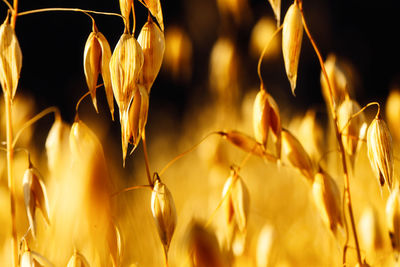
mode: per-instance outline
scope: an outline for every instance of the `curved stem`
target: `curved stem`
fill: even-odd
[[[279,32],[283,27],[282,24],[281,26],[277,28],[271,37],[268,42],[265,46],[261,54],[258,62],[257,71],[261,86],[260,87],[260,88],[265,90],[265,89],[261,73],[261,64],[267,50],[272,42],[272,41]]]
[[[311,43],[318,58],[323,74],[328,86],[329,92],[329,98],[330,108],[335,130],[336,136],[341,154],[344,176],[344,183],[345,189],[344,193],[346,202],[348,209],[352,229],[356,246],[357,258],[359,265],[362,266],[362,261],[360,248],[355,225],[355,221],[351,201],[350,186],[349,175],[346,160],[344,147],[338,125],[335,102],[334,103],[332,89],[330,83],[329,78],[326,71],[322,57],[311,35],[306,22],[305,19],[302,7],[302,1],[298,0],[303,23],[304,29]],[[343,259],[346,259],[346,249],[344,249],[343,254]],[[345,247],[348,245],[348,238]],[[342,263],[345,264],[345,262]]]
[[[199,145],[209,137],[214,134],[216,134],[220,135],[220,132],[211,132],[204,137],[196,144],[189,149],[184,152],[183,152],[177,156],[165,165],[163,169],[159,172],[159,175],[162,176],[165,171],[174,163],[179,159],[196,149]]]
[[[352,115],[348,120],[347,122],[341,130],[340,128],[340,133],[342,133],[345,128],[348,127],[351,121],[352,120],[356,117],[360,115],[365,109],[373,105],[377,105],[378,108],[376,116],[375,116],[376,118],[379,117],[380,113],[380,104],[377,102],[371,102],[366,105],[357,112]]]
[[[53,106],[48,108],[47,108],[41,112],[25,123],[24,124],[20,130],[19,130],[15,136],[12,146],[14,148],[20,136],[24,130],[36,122],[40,119],[47,115],[51,113],[55,113],[56,118],[58,118],[60,117],[60,113],[57,107]]]
[[[78,110],[81,102],[82,102],[84,98],[88,96],[90,93],[89,91],[85,93],[78,101],[76,105],[76,112],[78,115]]]
[[[114,197],[122,193],[130,191],[137,190],[135,189],[147,188],[151,189],[152,187],[149,185],[137,185],[139,186],[134,186],[126,188],[123,189],[112,194],[111,197]]]
[[[12,11],[10,12],[14,12],[14,10],[10,3],[6,0],[3,0],[3,1],[7,6],[9,9],[10,10]]]
[[[145,129],[143,129],[142,137],[143,147],[145,162],[146,168],[146,172],[148,180],[150,186],[153,187],[154,184],[151,178],[150,166],[148,154],[147,147],[146,137],[145,133]]]

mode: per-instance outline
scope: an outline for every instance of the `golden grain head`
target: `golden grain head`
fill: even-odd
[[[359,223],[360,235],[360,240],[364,247],[369,252],[376,251],[383,248],[384,244],[384,239],[380,225],[378,215],[376,211],[371,207],[367,207],[363,212],[360,219]]]
[[[177,222],[177,215],[175,206],[173,198],[171,193],[165,184],[158,179],[155,182],[152,192],[151,199],[151,209],[154,220],[156,224],[160,239],[166,251],[168,251],[176,226]]]
[[[90,266],[88,262],[84,256],[75,249],[73,254],[69,260],[67,266],[68,267],[88,267]]]
[[[47,224],[50,224],[49,205],[45,186],[37,170],[31,167],[25,171],[23,179],[23,187],[25,206],[30,227],[32,234],[35,239],[36,235],[36,224],[35,215],[36,209],[40,209]]]
[[[386,112],[385,113],[388,125],[390,130],[393,135],[394,138],[398,141],[400,141],[400,90],[398,89],[395,89],[391,90],[387,99],[385,107]]]
[[[399,188],[400,187],[396,186],[391,193],[388,199],[387,198],[386,209],[386,218],[387,228],[389,232],[389,235],[393,249],[398,252],[400,252],[400,195]]]
[[[297,71],[301,48],[303,32],[302,16],[297,2],[294,2],[289,8],[286,14],[283,22],[282,37],[282,48],[285,65],[286,73],[290,83],[293,95],[295,95],[295,91],[297,78]]]
[[[162,11],[161,4],[160,0],[144,0],[144,2],[147,6],[147,7],[151,14],[155,17],[157,21],[160,26],[161,29],[164,33],[164,29],[163,16]]]
[[[297,138],[286,129],[282,129],[282,152],[284,157],[289,161],[291,165],[299,170],[309,181],[313,181],[314,177],[314,169],[313,164],[309,156]]]
[[[149,16],[148,20],[142,28],[138,37],[138,41],[142,48],[144,55],[144,63],[140,83],[144,85],[148,93],[150,93],[151,88],[158,74],[162,64],[164,55],[165,47],[165,41],[164,34]]]
[[[133,0],[119,0],[119,2],[121,14],[124,18],[124,22],[125,22],[127,27],[129,28],[129,24],[130,18],[129,20],[131,10],[132,8]]]
[[[3,91],[3,93],[8,95],[12,100],[14,97],[16,92],[22,65],[22,54],[20,46],[14,30],[9,23],[7,15],[6,21],[0,26],[0,81]]]
[[[63,122],[60,116],[56,116],[56,118],[50,130],[46,139],[45,146],[47,157],[48,167],[50,171],[54,172],[58,167],[61,164],[67,159],[68,154],[67,149],[68,147],[70,127],[67,123]]]
[[[270,225],[269,224],[265,224],[262,228],[259,234],[258,238],[256,254],[256,259],[257,267],[264,267],[273,266],[272,251],[276,235],[274,228]]]
[[[332,232],[336,233],[338,227],[343,225],[342,214],[342,209],[340,192],[336,181],[325,172],[320,170],[315,176],[312,189],[314,198],[314,201],[323,221],[332,231]]]
[[[144,61],[144,57],[143,52],[139,44],[132,35],[124,33],[120,38],[114,50],[110,60],[110,74],[113,92],[120,111],[127,109],[128,106],[137,87],[139,77],[140,77]]]
[[[32,254],[30,250],[25,250],[27,251],[24,251],[20,259],[20,266],[23,267],[33,267],[40,266],[36,260],[34,259]]]
[[[394,164],[392,139],[388,128],[385,122],[378,116],[373,120],[369,126],[367,134],[367,140],[368,156],[370,164],[374,173],[377,178],[380,185],[382,186],[386,183],[390,190],[393,186]]]
[[[356,101],[346,97],[339,107],[337,111],[338,125],[341,131],[342,135],[342,142],[348,155],[355,156],[360,144],[361,144],[360,140],[364,138],[366,133],[367,126],[363,112],[354,118],[347,124],[352,115],[360,111],[360,106]]]

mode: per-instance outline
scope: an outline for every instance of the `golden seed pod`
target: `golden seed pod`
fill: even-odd
[[[14,30],[9,23],[8,15],[6,19],[0,27],[0,81],[3,91],[3,93],[8,95],[12,100],[14,97],[16,92],[22,65],[22,54],[20,46]]]
[[[378,216],[376,212],[372,207],[367,207],[363,212],[360,219],[359,223],[360,235],[360,240],[365,248],[369,252],[373,252],[383,248],[384,244],[384,238],[380,227],[379,220]]]
[[[188,236],[188,249],[189,255],[191,262],[191,266],[196,267],[206,267],[210,266],[217,267],[224,267],[228,266],[227,261],[220,249],[215,233],[211,232],[198,222],[193,222],[189,227]]]
[[[386,208],[386,213],[387,225],[392,246],[393,249],[399,253],[400,251],[400,195],[399,188],[400,187],[396,186],[391,193],[387,201]]]
[[[264,267],[273,266],[272,261],[273,261],[272,256],[272,249],[274,244],[275,238],[275,232],[274,228],[270,225],[267,224],[263,226],[262,230],[261,230],[258,238],[256,254],[256,259],[257,267]]]
[[[39,174],[36,169],[30,167],[25,171],[23,179],[23,186],[24,198],[25,206],[30,227],[33,237],[36,238],[36,227],[35,212],[37,208],[41,210],[43,216],[47,224],[50,224],[49,213],[49,204],[46,191],[46,188]]]
[[[247,187],[244,183],[241,177],[233,170],[225,183],[222,194],[222,199],[225,199],[224,204],[224,208],[226,217],[227,225],[230,225],[234,222],[237,226],[240,232],[244,232],[246,229],[247,221],[249,210],[249,203],[250,195]]]
[[[256,141],[262,144],[265,150],[267,149],[267,145],[268,139],[269,131],[270,129],[275,138],[276,151],[278,155],[278,158],[280,158],[281,148],[281,127],[280,116],[278,106],[272,96],[263,89],[261,89],[257,95],[253,107],[253,123],[254,133]]]
[[[285,65],[286,73],[290,83],[293,95],[295,95],[295,90],[296,86],[298,65],[300,54],[302,41],[303,31],[302,16],[298,5],[296,0],[289,8],[286,14],[283,22],[282,37],[282,48]]]
[[[174,233],[177,221],[177,215],[175,205],[171,193],[164,183],[163,184],[158,178],[155,182],[152,192],[151,199],[151,209],[153,217],[155,221],[160,238],[166,252],[168,252],[169,247]]]
[[[311,181],[313,181],[314,177],[314,171],[313,164],[309,156],[298,139],[287,130],[282,128],[282,153],[287,159],[293,167],[297,168],[303,175]]]
[[[111,57],[110,64],[110,70],[113,93],[120,110],[120,112],[127,109],[137,87],[138,80],[141,74],[142,68],[144,61],[144,57],[142,49],[137,41],[132,35],[124,33],[120,38]]]
[[[277,23],[277,27],[281,26],[280,25],[281,13],[281,0],[269,0],[269,2],[273,10]]]
[[[144,56],[144,63],[142,71],[142,75],[140,79],[140,83],[144,85],[148,93],[150,93],[151,88],[158,74],[162,64],[165,48],[165,41],[164,34],[149,16],[148,20],[142,28],[140,32],[138,37],[138,41],[142,48]]]
[[[312,189],[314,198],[314,201],[324,223],[331,229],[333,233],[336,233],[338,226],[343,226],[342,213],[341,198],[339,189],[336,181],[325,172],[320,170],[315,176]]]
[[[363,139],[366,133],[367,125],[365,121],[365,117],[363,113],[352,119],[349,124],[347,124],[352,115],[360,111],[360,106],[356,101],[352,100],[347,96],[343,102],[342,102],[337,111],[338,125],[340,130],[342,134],[342,140],[346,153],[351,156],[355,156],[360,144],[359,140]]]
[[[132,8],[133,0],[119,0],[119,2],[121,14],[124,18],[124,23],[126,23],[126,27],[129,29],[130,25],[129,27],[130,18],[129,20],[130,13]]]
[[[389,130],[385,122],[378,116],[370,123],[367,134],[367,139],[368,157],[372,168],[375,175],[378,179],[379,184],[383,186],[386,181],[389,191],[393,186],[394,162],[393,156],[392,139]]]
[[[88,267],[90,266],[88,262],[84,256],[75,249],[73,254],[69,260],[67,266],[68,267]]]
[[[160,0],[144,0],[144,2],[146,5],[151,14],[155,17],[163,33],[164,31],[164,27],[162,10]]]
[[[113,120],[115,118],[113,117],[114,111],[114,103],[113,94],[110,75],[110,71],[109,64],[111,56],[111,49],[106,39],[102,33],[98,32],[94,25],[94,31],[90,33],[85,45],[84,54],[84,71],[86,79],[87,84],[90,92],[93,104],[98,113],[96,94],[97,83],[100,72],[102,75],[105,89],[108,103]]]
[[[387,99],[385,107],[386,113],[386,117],[389,128],[394,137],[396,141],[400,141],[400,90],[398,89],[395,89],[391,90]]]
[[[49,132],[45,143],[45,147],[47,156],[48,167],[51,172],[56,171],[59,165],[63,163],[66,159],[66,155],[65,149],[68,148],[68,139],[70,130],[70,126],[66,123],[62,121],[61,116],[56,116],[55,120]]]

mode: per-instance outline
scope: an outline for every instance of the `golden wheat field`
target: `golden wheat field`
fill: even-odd
[[[307,266],[400,266],[400,186],[397,167],[400,157],[400,91],[395,4],[389,1],[385,7],[377,3],[345,3],[341,1],[217,0],[164,1],[160,0],[78,1],[45,1],[3,0],[0,4],[0,81],[3,97],[0,103],[0,266],[25,267],[148,266],[217,267],[240,266],[268,267]]]

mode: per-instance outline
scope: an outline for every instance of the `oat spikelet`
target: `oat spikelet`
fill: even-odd
[[[68,262],[67,267],[88,267],[90,266],[88,262],[84,256],[75,249],[74,250],[73,254],[71,257]]]
[[[324,223],[336,234],[338,227],[343,225],[341,207],[341,198],[339,189],[335,180],[331,177],[324,171],[320,170],[315,176],[312,189],[315,203],[318,210]]]
[[[367,135],[367,139],[368,157],[372,168],[375,175],[378,179],[379,184],[382,186],[386,183],[390,191],[393,187],[393,181],[394,167],[393,156],[392,139],[388,128],[386,124],[380,117],[378,114],[371,123],[368,129]]]
[[[160,182],[159,177],[155,182],[151,197],[151,209],[157,228],[160,238],[166,252],[168,252],[169,247],[174,233],[177,221],[177,215],[175,206],[173,198],[171,193],[164,183]]]
[[[295,136],[291,134],[288,130],[282,128],[282,153],[287,159],[293,167],[297,168],[305,177],[311,181],[313,181],[314,177],[314,170],[312,162],[309,156],[301,144]]]
[[[101,64],[100,68],[101,74],[103,81],[107,100],[110,111],[112,118],[113,121],[114,119],[114,99],[112,86],[111,79],[110,68],[109,68],[111,56],[111,49],[109,44],[107,40],[102,33],[98,32],[97,35],[97,39],[100,45],[101,49]]]
[[[265,224],[261,230],[258,238],[256,254],[256,259],[257,267],[264,267],[273,266],[272,251],[275,239],[275,231],[274,229],[271,225]]]
[[[6,19],[0,27],[0,83],[3,89],[3,93],[8,95],[12,100],[16,92],[21,70],[22,64],[22,54],[20,46],[14,30],[9,23],[8,15]]]
[[[391,193],[387,201],[386,208],[386,213],[387,225],[392,246],[392,248],[396,251],[397,255],[400,251],[400,195],[399,188],[400,187],[396,186]]]
[[[119,0],[119,2],[121,14],[125,19],[124,21],[126,24],[127,29],[129,29],[130,25],[129,27],[130,18],[129,20],[131,9],[131,7],[133,3],[133,0]]]
[[[25,171],[23,179],[23,187],[25,206],[29,223],[33,237],[36,238],[36,226],[35,213],[37,208],[41,210],[44,218],[47,224],[50,224],[49,213],[49,204],[46,191],[46,188],[37,170],[31,167]]]
[[[45,147],[47,156],[48,167],[51,172],[56,171],[59,165],[63,163],[67,158],[68,153],[64,150],[68,147],[68,140],[70,129],[69,125],[62,121],[61,116],[57,116],[49,132],[45,143]]]
[[[281,0],[269,0],[269,2],[273,10],[277,23],[277,27],[281,26],[280,25],[281,13]]]
[[[296,0],[289,8],[286,14],[283,22],[282,37],[282,48],[285,65],[286,73],[290,83],[293,95],[295,95],[298,65],[300,54],[302,41],[303,31],[303,27],[301,13],[298,5]]]
[[[138,41],[142,48],[144,56],[144,63],[143,68],[142,75],[140,79],[140,83],[144,85],[148,93],[150,93],[151,88],[158,74],[162,64],[165,48],[165,41],[164,34],[149,16],[148,20],[142,28],[138,37]]]
[[[164,31],[164,27],[162,10],[160,0],[143,0],[151,14],[155,17],[162,31],[163,33]]]

